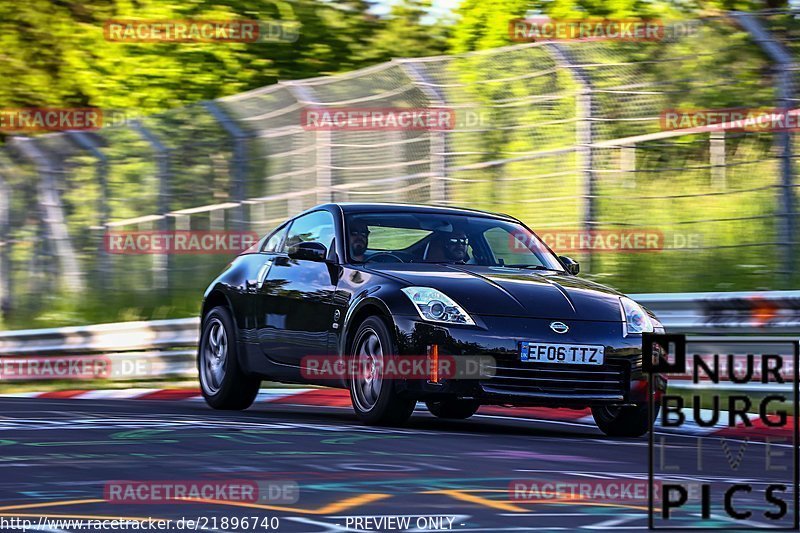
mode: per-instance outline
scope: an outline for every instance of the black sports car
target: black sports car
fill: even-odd
[[[307,383],[348,388],[357,417],[369,424],[400,424],[408,419],[418,401],[425,401],[432,414],[445,418],[468,418],[483,404],[590,408],[599,427],[608,435],[641,435],[649,429],[647,385],[642,370],[642,332],[664,332],[655,315],[615,290],[578,278],[579,265],[569,258],[556,256],[535,234],[513,217],[473,210],[398,204],[325,204],[293,217],[239,256],[208,287],[204,297],[198,363],[202,392],[208,404],[219,409],[245,409],[254,401],[262,379],[290,383]],[[667,382],[658,379],[655,403]]]

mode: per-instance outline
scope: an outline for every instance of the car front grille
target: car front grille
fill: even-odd
[[[497,362],[497,366],[493,367],[495,374],[492,378],[482,381],[481,385],[486,392],[505,394],[547,396],[570,398],[583,398],[622,399],[627,390],[630,373],[630,364],[627,360],[609,361],[597,366],[538,363],[505,360]]]

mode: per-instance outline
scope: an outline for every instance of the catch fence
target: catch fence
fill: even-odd
[[[0,303],[6,324],[26,324],[30,317],[64,323],[73,312],[77,323],[115,319],[185,316],[196,309],[201,291],[232,255],[110,254],[105,236],[111,231],[252,231],[263,234],[289,216],[324,201],[384,201],[463,206],[513,214],[537,231],[642,229],[660,234],[660,248],[636,253],[610,253],[599,248],[572,251],[586,276],[629,292],[787,289],[797,282],[795,147],[797,136],[792,132],[735,131],[717,128],[664,128],[664,113],[669,109],[797,108],[795,57],[800,26],[793,11],[772,11],[755,14],[731,14],[692,22],[662,40],[640,42],[594,41],[530,43],[454,56],[396,60],[342,75],[282,83],[98,130],[10,138],[0,153]],[[391,108],[450,108],[455,114],[455,128],[441,130],[315,130],[303,125],[304,109]]]

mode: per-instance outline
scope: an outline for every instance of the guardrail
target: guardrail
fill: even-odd
[[[727,340],[733,340],[737,336],[745,336],[738,339],[767,337],[773,340],[779,338],[788,342],[792,339],[800,341],[800,291],[747,292],[662,293],[652,294],[634,294],[630,297],[653,311],[669,333],[684,333],[697,343],[701,335],[724,335]],[[753,392],[791,392],[791,382],[781,386],[753,383],[744,388]],[[692,391],[708,389],[705,383],[694,384],[691,380],[674,379],[670,380],[670,389]],[[759,353],[768,352],[764,345]]]
[[[195,352],[199,336],[199,318],[112,323],[85,326],[0,332],[0,358],[22,359],[27,357],[68,356],[72,355],[91,356],[88,360],[108,364],[108,378],[120,381],[156,377],[192,377],[196,375]]]
[[[723,292],[638,294],[630,295],[633,299],[652,310],[660,319],[668,331],[675,333],[714,334],[734,334],[787,335],[800,334],[800,291],[774,291],[770,292]]]
[[[0,332],[0,358],[45,357],[55,355],[94,355],[105,358],[113,368],[127,367],[129,371],[114,374],[112,378],[118,380],[177,376],[192,377],[196,375],[195,351],[199,334],[199,318],[102,324],[87,326]],[[669,332],[706,335],[721,334],[735,335],[756,334],[761,336],[800,337],[800,291],[782,291],[778,292],[692,293],[636,294],[630,296],[655,312]]]

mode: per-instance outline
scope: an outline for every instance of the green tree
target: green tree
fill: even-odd
[[[396,6],[386,21],[370,13],[375,3],[368,0],[340,0],[335,2],[307,0],[238,0],[170,2],[163,0],[100,0],[52,2],[47,0],[33,0],[23,3],[0,0],[0,106],[94,106],[152,113],[267,85],[282,79],[297,79],[355,70],[391,56],[430,55],[444,51],[441,28],[420,25],[427,2],[415,0]],[[104,35],[104,25],[108,19],[268,19],[297,23],[299,36],[295,42],[128,43],[110,42]]]
[[[450,44],[451,53],[459,53],[479,49],[487,49],[506,45],[511,43],[509,36],[509,24],[512,19],[523,18],[530,7],[530,0],[464,0],[456,11],[457,21],[453,29]]]
[[[510,21],[532,14],[549,16],[555,19],[578,19],[592,17],[619,18],[658,18],[667,20],[680,17],[695,16],[727,10],[754,10],[788,6],[788,0],[724,0],[677,2],[664,0],[464,0],[456,10],[457,20],[452,30],[450,41],[450,51],[454,53],[499,47],[513,43],[508,31]]]
[[[364,58],[370,62],[379,62],[388,61],[396,57],[417,57],[444,54],[447,49],[447,42],[446,38],[448,29],[444,21],[439,20],[426,23],[424,20],[428,15],[432,4],[432,0],[404,0],[393,5],[391,11],[384,24],[371,36],[368,49]]]

